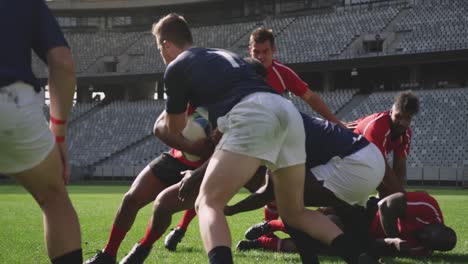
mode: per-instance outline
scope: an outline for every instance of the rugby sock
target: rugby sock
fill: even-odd
[[[276,205],[272,203],[268,203],[264,208],[264,220],[267,221],[274,220],[278,219],[279,216]]]
[[[281,239],[277,237],[267,237],[263,236],[257,239],[261,247],[265,249],[277,252],[281,252],[282,250],[282,239]]]
[[[292,227],[284,223],[286,229],[293,240],[300,255],[302,263],[315,264],[319,264],[319,262],[314,245],[318,242],[306,233]]]
[[[335,252],[348,263],[351,264],[358,263],[358,258],[360,254],[360,251],[358,247],[352,239],[344,234],[340,234],[342,235],[337,236],[332,242],[330,246],[334,252]]]
[[[52,264],[82,264],[83,260],[82,254],[82,250],[81,248],[68,253],[65,253],[67,254],[55,258],[51,260]]]
[[[195,209],[190,209],[185,211],[181,220],[177,226],[177,227],[181,228],[186,231],[189,225],[193,219],[196,215],[196,213]]]
[[[209,261],[210,264],[233,264],[233,262],[232,253],[230,248],[225,246],[217,246],[209,251],[208,255]]]
[[[124,230],[114,225],[113,224],[111,231],[108,241],[103,251],[108,254],[114,257],[116,256],[121,243],[125,237],[128,230]]]
[[[281,231],[287,233],[287,231],[282,220],[272,220],[268,222],[268,224],[270,228],[270,232]]]
[[[146,231],[145,236],[139,241],[140,245],[144,246],[145,247],[152,247],[155,242],[156,241],[160,238],[162,234],[157,234],[151,231],[151,224],[149,224]]]

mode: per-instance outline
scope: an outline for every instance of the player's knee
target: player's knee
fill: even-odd
[[[43,191],[33,194],[34,197],[37,202],[42,209],[44,209],[51,206],[55,206],[57,203],[61,203],[61,204],[65,201],[69,201],[68,195],[63,185],[57,184],[49,184]]]
[[[278,208],[278,211],[282,219],[290,225],[294,227],[298,227],[300,223],[300,221],[299,221],[302,215],[304,209],[296,208],[291,208]]]
[[[144,206],[145,205],[141,198],[136,194],[134,192],[128,191],[124,196],[122,202],[122,207],[129,208],[138,208],[138,209]]]
[[[159,195],[155,200],[154,202],[153,209],[154,212],[161,211],[166,211],[164,212],[173,211],[171,210],[174,206],[173,207],[174,201],[174,199],[167,195],[162,194],[164,195]]]

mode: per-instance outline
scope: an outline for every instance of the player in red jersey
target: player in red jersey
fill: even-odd
[[[192,142],[187,140],[180,134],[174,135],[165,131],[164,119],[165,113],[164,111],[155,123],[154,132],[159,139],[171,147],[171,151],[162,154],[147,165],[137,176],[129,190],[125,195],[114,219],[108,241],[104,249],[85,262],[87,264],[108,264],[115,263],[118,249],[121,243],[132,226],[138,212],[142,208],[156,199],[157,195],[169,187],[179,182],[182,178],[181,172],[188,170],[192,170],[203,164],[204,158],[197,161],[191,161],[186,158],[182,151],[197,155],[203,157],[209,157],[214,148],[214,145],[209,138],[204,139]],[[153,219],[151,219],[148,225],[147,231],[145,235],[137,244],[135,248],[148,255],[155,241],[159,239],[160,235],[151,231]],[[193,114],[194,110],[190,107],[187,114]],[[123,261],[121,263],[131,263]]]
[[[317,93],[313,92],[305,82],[291,69],[277,60],[273,58],[276,51],[275,41],[273,33],[271,29],[263,28],[258,28],[251,33],[249,41],[249,52],[252,57],[258,59],[264,66],[267,70],[267,75],[266,79],[269,85],[281,94],[287,93],[288,91],[304,100],[311,108],[326,119],[338,124],[343,124],[336,117]],[[270,220],[277,219],[278,215],[275,202],[273,202],[266,205],[264,209],[264,220]]]
[[[410,91],[398,93],[391,109],[386,111],[373,114],[362,118],[352,122],[347,123],[348,128],[353,129],[355,133],[364,135],[366,139],[375,144],[382,152],[386,161],[386,173],[382,184],[379,188],[379,194],[382,198],[393,193],[403,191],[403,187],[405,183],[406,175],[406,160],[410,151],[410,144],[412,132],[410,127],[412,119],[419,112],[419,99]],[[393,152],[393,167],[389,166],[387,158],[390,152]]]
[[[431,256],[434,250],[443,251],[447,251],[451,250],[455,247],[457,240],[456,233],[450,228],[445,226],[442,212],[436,200],[426,192],[407,192],[405,198],[403,193],[396,193],[386,197],[378,202],[376,209],[368,208],[373,218],[369,223],[369,240],[374,242],[370,244],[370,251],[377,256],[388,255],[421,256]],[[266,237],[265,234],[280,231],[285,232],[285,227],[281,220],[274,220],[269,222],[253,225],[246,233],[246,237],[250,240],[243,240],[238,243],[238,250],[262,249],[280,252],[296,252],[296,246],[290,238],[282,239],[275,237]],[[324,253],[329,254],[334,254],[328,249],[319,245],[319,250]],[[341,226],[340,220],[335,217],[334,220]],[[378,200],[370,199],[370,203],[374,203]]]
[[[442,212],[437,201],[426,192],[407,192],[405,196],[403,193],[395,193],[378,202],[379,209],[372,222],[369,231],[370,239],[374,240],[386,238],[393,238],[391,239],[385,239],[386,244],[394,246],[393,252],[399,251],[399,254],[415,256],[430,256],[434,250],[443,251],[448,251],[455,247],[457,239],[455,232],[444,224],[444,220]]]
[[[289,91],[295,95],[300,97],[315,111],[328,120],[338,124],[342,124],[341,123],[332,112],[318,94],[312,91],[306,83],[291,69],[273,58],[273,56],[276,51],[274,36],[271,29],[262,28],[258,28],[251,33],[249,44],[249,50],[251,57],[258,59],[264,66],[267,70],[266,82],[281,94],[283,94]]]

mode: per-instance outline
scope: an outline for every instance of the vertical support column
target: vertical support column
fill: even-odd
[[[331,71],[325,71],[327,72],[323,72],[323,91],[325,92],[332,91],[335,89],[335,85],[334,81],[335,81],[333,72]]]
[[[77,87],[76,94],[77,92],[77,97],[76,99],[78,103],[90,103],[92,100],[92,92],[89,88],[91,87],[87,84],[78,84]]]
[[[275,0],[274,3],[274,14],[276,15],[280,14],[281,10],[281,3],[280,5],[281,0]]]
[[[418,65],[410,65],[409,68],[409,75],[410,88],[417,88],[421,85],[421,65],[417,64]]]

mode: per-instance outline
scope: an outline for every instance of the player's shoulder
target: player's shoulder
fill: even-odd
[[[386,111],[382,112],[378,112],[364,117],[358,120],[358,127],[366,126],[365,127],[371,126],[376,128],[380,128],[385,130],[388,126],[388,129],[390,125],[388,121],[389,115],[389,111]]]
[[[290,68],[281,62],[277,60],[273,60],[272,63],[272,67],[279,71],[281,73],[292,74],[296,75],[296,73]]]
[[[424,191],[415,191],[411,192],[407,192],[406,194],[407,200],[409,202],[419,202],[431,200],[431,201],[434,200],[435,201],[434,197],[433,197],[428,193]]]

